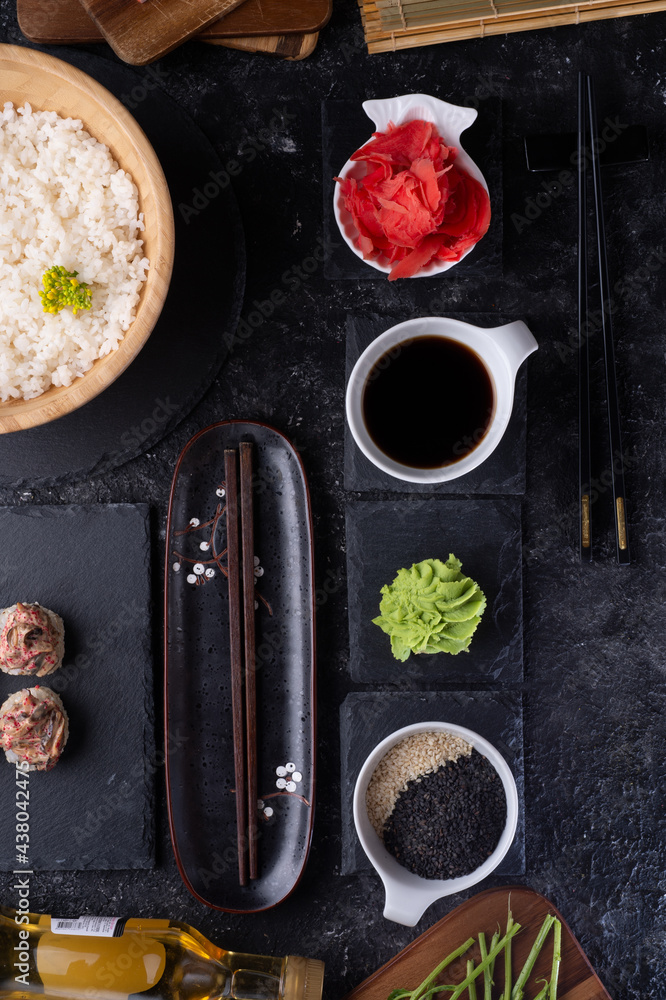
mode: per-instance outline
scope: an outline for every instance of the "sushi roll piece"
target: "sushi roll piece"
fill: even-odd
[[[55,692],[47,687],[36,686],[15,692],[0,707],[0,748],[4,750],[7,761],[13,764],[27,763],[29,771],[48,771],[57,764],[68,737],[68,717],[60,698]]]
[[[4,672],[13,675],[42,677],[52,673],[61,666],[64,653],[64,625],[59,615],[37,603],[18,603],[0,611],[0,669]]]

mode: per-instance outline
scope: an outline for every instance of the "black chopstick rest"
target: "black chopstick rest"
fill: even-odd
[[[647,161],[649,157],[649,142],[647,128],[643,125],[629,125],[616,118],[605,120],[605,135],[602,129],[601,144],[599,152],[601,167],[618,166]],[[578,147],[578,133],[560,133],[556,134],[528,135],[523,138],[528,171],[533,172],[557,171],[576,168]]]

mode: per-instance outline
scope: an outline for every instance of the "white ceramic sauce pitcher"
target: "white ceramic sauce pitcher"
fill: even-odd
[[[363,352],[354,366],[347,386],[346,401],[347,420],[356,444],[373,464],[393,477],[408,482],[434,484],[449,481],[464,475],[479,466],[495,450],[507,428],[512,412],[515,382],[518,369],[525,359],[539,347],[524,321],[516,321],[500,327],[487,329],[445,317],[422,317],[400,323],[381,334]],[[376,445],[366,427],[362,408],[365,383],[376,363],[393,348],[414,338],[440,336],[459,342],[474,351],[484,364],[492,382],[494,398],[494,408],[487,431],[476,447],[454,463],[436,468],[419,468],[401,464],[391,458]]]
[[[501,754],[483,737],[464,727],[438,721],[410,725],[391,734],[378,745],[364,763],[355,786],[353,805],[355,826],[364,851],[380,876],[385,888],[384,918],[413,927],[429,906],[438,899],[467,889],[489,875],[504,858],[515,837],[518,819],[518,794],[513,774]],[[408,871],[387,851],[369,820],[366,805],[366,793],[370,779],[380,761],[393,746],[406,737],[419,733],[432,731],[446,732],[464,739],[492,764],[502,781],[506,797],[507,807],[506,824],[496,848],[487,860],[474,871],[463,877],[444,880],[425,879]]]

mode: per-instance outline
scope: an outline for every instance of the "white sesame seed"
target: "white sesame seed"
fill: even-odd
[[[392,812],[399,794],[406,789],[407,783],[437,769],[448,761],[455,761],[461,756],[469,756],[474,748],[461,738],[445,732],[428,732],[414,734],[404,738],[388,751],[378,764],[370,780],[366,794],[366,806],[369,820],[380,837],[382,837],[384,826]]]

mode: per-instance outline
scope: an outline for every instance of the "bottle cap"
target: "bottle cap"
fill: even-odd
[[[284,1000],[321,1000],[323,988],[324,970],[324,965],[322,961],[295,956],[287,956],[286,961],[283,996]]]

